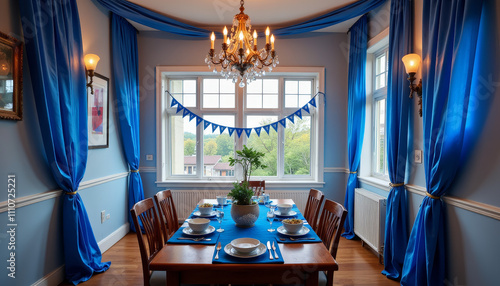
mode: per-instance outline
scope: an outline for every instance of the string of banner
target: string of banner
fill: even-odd
[[[287,119],[294,124],[295,116],[302,119],[302,111],[306,111],[309,115],[311,111],[309,105],[315,108],[317,108],[316,98],[321,94],[325,96],[324,92],[319,92],[314,96],[303,106],[291,114],[275,122],[265,125],[257,127],[252,128],[248,128],[230,127],[222,125],[217,124],[204,119],[200,116],[194,113],[184,106],[178,101],[167,91],[166,91],[172,99],[170,107],[174,107],[177,106],[176,115],[182,111],[182,118],[189,116],[189,121],[196,120],[196,127],[203,122],[204,131],[211,126],[213,134],[218,128],[221,135],[227,128],[230,137],[235,131],[238,137],[239,138],[244,132],[249,138],[253,129],[259,138],[262,130],[263,129],[269,136],[270,129],[273,128],[277,133],[278,129],[279,124],[284,128],[288,127],[287,126]]]

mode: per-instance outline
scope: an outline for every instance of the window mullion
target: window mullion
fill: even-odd
[[[204,164],[203,159],[203,125],[201,122],[196,128],[197,132],[196,137],[196,159],[197,157],[196,164],[196,177],[199,179],[203,178],[203,174],[204,170],[203,165]],[[202,77],[197,77],[197,94],[196,96],[198,111],[202,111]],[[203,118],[204,113],[197,113]]]

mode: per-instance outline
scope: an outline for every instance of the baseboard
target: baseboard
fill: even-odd
[[[127,222],[99,242],[97,242],[102,254],[109,249],[116,243],[124,237],[129,232],[130,228],[130,224]],[[65,274],[64,271],[64,265],[63,265],[51,272],[32,284],[32,286],[54,286],[58,285],[64,281]]]

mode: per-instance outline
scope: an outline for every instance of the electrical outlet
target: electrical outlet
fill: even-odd
[[[104,210],[102,211],[101,212],[101,224],[104,223],[105,219],[106,221],[105,210]]]
[[[153,155],[151,154],[147,154],[146,156],[146,160],[151,161],[149,160],[153,160]]]
[[[110,214],[107,214],[106,216],[106,220],[109,220],[110,218]]]
[[[422,162],[422,158],[423,154],[422,150],[415,150],[414,158],[414,162],[417,164],[421,164]]]

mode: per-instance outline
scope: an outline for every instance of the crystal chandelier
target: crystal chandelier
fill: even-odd
[[[236,15],[233,20],[233,25],[231,29],[231,34],[228,38],[228,31],[225,26],[223,31],[224,39],[220,53],[216,56],[214,48],[215,35],[212,31],[211,38],[211,49],[206,57],[205,62],[214,73],[218,73],[217,67],[220,65],[220,74],[227,79],[231,76],[234,83],[236,83],[239,77],[240,81],[239,86],[244,88],[245,82],[249,83],[259,77],[265,75],[266,71],[271,72],[273,67],[279,64],[278,57],[274,48],[274,35],[269,36],[270,31],[268,26],[265,32],[266,36],[266,46],[260,50],[257,49],[257,33],[255,29],[252,36],[251,29],[250,19],[248,15],[244,13],[244,1],[240,0],[240,13]]]

